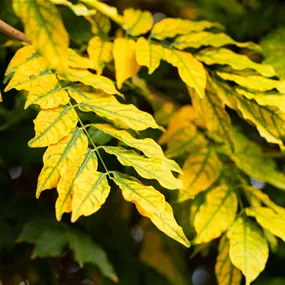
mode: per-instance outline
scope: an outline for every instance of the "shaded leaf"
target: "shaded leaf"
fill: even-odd
[[[91,29],[93,34],[96,35],[104,36],[108,34],[110,32],[111,28],[111,24],[110,19],[106,16],[98,12],[96,12],[96,14],[92,16],[86,18],[91,24]]]

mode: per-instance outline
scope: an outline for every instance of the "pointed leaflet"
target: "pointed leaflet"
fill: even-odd
[[[152,186],[145,186],[137,181],[137,180],[131,177],[128,179],[124,176],[117,172],[114,172],[114,180],[116,184],[120,187],[123,193],[124,198],[128,201],[135,203],[137,208],[141,215],[148,217],[159,229],[172,238],[181,243],[187,247],[190,246],[189,242],[185,236],[181,227],[177,224],[173,215],[173,211],[170,205],[164,200],[164,196],[159,192],[155,190]]]
[[[237,42],[234,40],[229,36],[223,33],[214,34],[214,33],[204,31],[200,31],[202,32],[192,33],[180,36],[176,38],[173,44],[174,47],[181,50],[184,49],[191,47],[195,48],[199,48],[203,46],[207,46],[220,47],[227,45],[235,45],[242,48],[248,48],[254,50],[258,52],[261,52],[261,47],[256,44],[252,42],[241,43]]]
[[[52,0],[50,1],[57,5],[64,5],[68,7],[73,11],[76,16],[86,16],[93,15],[97,12],[94,10],[89,10],[86,6],[81,3],[73,4],[67,0]]]
[[[225,65],[230,65],[233,69],[240,70],[250,68],[255,70],[262,75],[266,77],[271,77],[276,75],[275,71],[271,65],[259,64],[252,61],[245,55],[237,54],[230,50],[223,48],[208,48],[203,50],[196,54],[196,58],[201,61],[208,65],[218,64]]]
[[[136,60],[139,65],[148,67],[149,71],[148,70],[148,74],[152,74],[159,66],[162,58],[163,60],[164,58],[164,50],[162,46],[157,44],[152,43],[144,38],[145,37],[140,37],[137,42],[136,45]]]
[[[129,35],[134,36],[139,36],[139,35],[147,33],[151,28],[153,24],[153,19],[152,14],[148,11],[143,11],[130,8],[131,9],[125,9],[123,12],[124,27]]]
[[[110,32],[111,28],[111,24],[110,19],[106,16],[98,12],[96,12],[96,14],[85,18],[91,23],[91,30],[94,35],[98,35],[102,37],[106,37],[106,35]]]
[[[270,231],[271,233],[280,238],[285,242],[285,217],[284,212],[282,216],[281,213],[275,213],[272,209],[265,207],[251,207],[246,209],[246,213],[248,216],[252,216],[256,218],[257,222],[264,228]]]
[[[160,40],[162,40],[166,38],[171,38],[177,36],[175,35],[180,35],[187,34],[194,31],[200,31],[214,27],[220,27],[221,29],[221,25],[217,23],[205,21],[195,21],[187,20],[176,18],[166,18],[155,24],[151,32],[151,37]]]
[[[118,130],[107,124],[92,124],[92,126],[122,141],[126,144],[141,151],[148,157],[161,158],[168,166],[170,170],[175,171],[179,173],[183,172],[182,171],[176,162],[165,157],[163,152],[161,148],[154,140],[149,138],[141,139],[137,139],[131,136],[127,131],[123,130]]]
[[[204,147],[190,154],[186,159],[183,165],[183,172],[184,174],[179,177],[182,181],[185,188],[191,190],[195,196],[196,195],[203,191],[208,189],[219,177],[221,173],[222,169],[222,165],[216,154],[212,148],[208,147]],[[179,201],[182,202],[181,198]]]
[[[119,103],[114,97],[101,92],[95,91],[91,92],[81,91],[80,89],[76,88],[69,87],[69,93],[73,99],[75,99],[78,104],[79,102],[79,109],[85,112],[95,112],[99,116],[105,117],[109,120],[113,121],[113,123],[122,128],[130,128],[138,131],[143,130],[149,128],[160,128],[156,123],[153,117],[149,113],[141,111],[133,105],[129,104],[128,105]]]
[[[114,42],[113,54],[115,65],[116,78],[118,89],[121,89],[124,82],[125,81],[131,77],[132,77],[137,74],[140,68],[136,60],[135,53],[136,46],[136,42],[134,40],[130,39],[121,38],[117,38]]]
[[[70,48],[68,50],[68,65],[73,68],[75,68],[88,69],[93,67],[92,64],[92,62],[86,57],[84,57],[80,55],[74,50]]]
[[[38,180],[36,196],[38,199],[41,193],[41,192],[47,189],[51,189],[56,187],[60,179],[60,172],[63,166],[69,161],[77,157],[81,156],[85,154],[88,146],[88,142],[87,138],[81,129],[76,128],[74,131],[65,137],[57,143],[49,146],[46,151],[43,157],[44,166],[39,176]]]
[[[16,13],[21,19],[25,28],[25,32],[32,42],[32,44],[39,53],[42,54],[52,67],[61,73],[66,73],[68,66],[68,55],[67,51],[69,43],[69,38],[56,7],[50,1],[34,0],[25,1],[17,0],[13,0],[13,6]]]
[[[74,191],[77,179],[85,168],[93,168],[96,172],[98,161],[97,163],[97,158],[93,150],[89,150],[88,152],[81,156],[77,157],[65,165],[61,171],[61,177],[57,187],[58,196],[55,207],[56,209],[56,216],[58,221],[60,220],[63,213],[72,211],[72,199],[74,195]]]
[[[249,285],[252,281],[256,279],[259,274],[264,270],[268,257],[268,245],[263,233],[256,225],[247,218],[239,217],[230,228],[227,233],[227,237],[229,238],[230,242],[230,258],[234,266],[241,270],[243,274],[246,278],[246,285]]]
[[[195,216],[194,221],[194,226],[197,233],[195,240],[196,244],[208,242],[220,236],[231,224],[235,218],[238,205],[238,202],[236,194],[229,186],[225,185],[221,185],[207,192],[206,197],[206,201],[200,206],[199,210]]]
[[[89,55],[91,61],[92,61],[94,68],[99,75],[102,74],[105,64],[111,61],[112,61],[113,57],[112,51],[113,47],[113,43],[108,41],[105,41],[98,36],[94,36],[88,43],[87,51]]]
[[[30,147],[43,147],[57,143],[61,139],[70,133],[76,126],[78,121],[78,117],[76,111],[70,106],[66,106],[64,107],[58,107],[54,109],[45,110],[41,110],[38,114],[37,118],[34,120],[35,128],[35,137],[28,143]]]
[[[216,264],[215,267],[215,273],[218,283],[218,285],[240,285],[242,276],[240,271],[235,267],[233,265],[231,262],[229,255],[229,242],[225,235],[221,238],[219,245],[219,251]]]
[[[179,189],[183,188],[183,184],[179,179],[175,178],[169,169],[163,161],[159,158],[147,158],[138,154],[134,151],[126,149],[122,147],[118,147],[104,146],[103,148],[107,153],[115,155],[121,164],[126,166],[130,166],[134,168],[138,173],[138,174],[147,179],[155,179],[164,187],[168,189]]]
[[[193,87],[202,99],[204,97],[207,79],[207,75],[205,70],[202,64],[194,58],[191,54],[187,52],[167,49],[164,49],[165,60],[170,64],[178,68],[178,72],[181,78],[189,87]]]

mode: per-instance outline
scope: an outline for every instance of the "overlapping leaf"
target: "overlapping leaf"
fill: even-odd
[[[68,50],[68,65],[73,68],[77,68],[86,69],[93,68],[92,62],[86,57],[84,57],[80,55],[74,50],[70,48]]]
[[[111,24],[110,19],[106,16],[98,12],[96,12],[96,14],[86,18],[91,24],[91,29],[93,34],[96,35],[100,35],[98,36],[103,37],[105,36],[110,32],[111,28]]]
[[[68,7],[73,11],[76,16],[84,16],[95,15],[96,13],[96,11],[91,9],[89,9],[84,5],[81,3],[73,4],[67,0],[51,0],[51,2],[57,5],[63,5]]]

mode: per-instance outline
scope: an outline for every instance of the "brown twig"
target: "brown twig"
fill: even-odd
[[[26,43],[31,44],[31,42],[27,36],[25,34],[11,26],[0,19],[0,32],[8,36],[21,42],[25,42]]]

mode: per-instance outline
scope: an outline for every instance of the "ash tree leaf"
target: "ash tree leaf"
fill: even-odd
[[[148,73],[149,75],[153,73],[159,66],[162,59],[164,59],[164,50],[162,46],[158,44],[153,43],[145,39],[144,37],[140,37],[137,41],[136,46],[136,60],[139,65],[148,67]]]
[[[234,266],[241,270],[246,279],[246,285],[251,284],[264,269],[268,258],[268,245],[263,233],[256,225],[248,219],[243,217],[239,217],[229,229],[227,233],[227,236],[230,241],[230,258]]]
[[[171,190],[178,189],[183,189],[183,183],[178,179],[174,177],[171,171],[165,163],[159,158],[148,158],[141,155],[132,150],[128,150],[122,147],[103,146],[102,148],[108,153],[116,156],[120,163],[125,166],[131,166],[136,170],[139,175],[147,179],[155,179],[164,187]]]
[[[68,63],[69,67],[76,68],[84,69],[88,69],[93,67],[92,62],[86,57],[84,57],[80,55],[74,50],[70,48],[68,50]]]
[[[280,238],[284,241],[285,241],[285,217],[284,212],[282,216],[281,213],[275,212],[271,209],[266,207],[251,207],[246,209],[246,214],[249,216],[255,217],[258,223],[264,228],[268,230],[274,235]]]
[[[147,33],[152,27],[153,23],[153,19],[152,14],[148,11],[143,11],[135,9],[130,8],[124,10],[123,13],[124,27],[128,34],[132,36],[139,36],[139,35]]]
[[[78,122],[78,118],[76,113],[72,106],[66,106],[64,107],[58,107],[53,109],[43,110],[40,111],[37,117],[34,121],[35,127],[35,137],[28,143],[30,147],[44,147],[56,143],[64,137],[68,135],[76,126]]]
[[[96,14],[96,11],[91,9],[91,10],[86,7],[86,6],[81,3],[73,4],[67,0],[51,0],[51,2],[57,5],[63,5],[68,7],[73,11],[76,16],[87,16]]]
[[[235,218],[238,206],[237,196],[233,189],[226,185],[221,185],[207,192],[206,196],[206,200],[200,207],[194,218],[194,227],[197,233],[197,235],[194,241],[196,244],[205,243],[210,241],[220,236],[233,222]]]
[[[25,1],[17,0],[13,0],[13,7],[16,13],[21,19],[24,25],[25,32],[32,42],[32,44],[39,53],[48,61],[52,68],[63,74],[67,72],[68,66],[68,53],[69,37],[55,5],[49,1],[35,0]]]
[[[220,241],[218,250],[219,250],[217,259],[215,267],[215,273],[218,283],[218,285],[240,285],[242,276],[241,273],[232,263],[229,256],[229,246],[230,248],[229,241],[224,234]]]
[[[124,82],[128,79],[136,75],[141,67],[137,64],[135,52],[136,50],[136,43],[133,39],[118,38],[114,40],[113,54],[115,66],[115,70],[116,78],[118,89],[122,88]]]
[[[164,196],[156,190],[151,186],[145,186],[138,181],[132,177],[130,177],[123,175],[118,172],[114,172],[114,181],[119,187],[122,191],[124,198],[128,201],[135,203],[136,206],[141,215],[148,217],[158,228],[160,230],[169,236],[182,244],[189,248],[190,244],[185,236],[181,227],[177,224],[173,215],[173,211],[170,205],[164,200]]]
[[[91,24],[91,30],[94,35],[98,35],[102,37],[106,36],[110,31],[111,29],[111,24],[110,19],[106,16],[98,12],[95,13],[97,14],[90,16],[86,17],[86,18]]]

